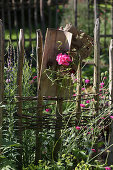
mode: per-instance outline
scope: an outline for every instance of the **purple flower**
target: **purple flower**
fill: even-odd
[[[110,116],[111,119],[113,119],[113,116]]]

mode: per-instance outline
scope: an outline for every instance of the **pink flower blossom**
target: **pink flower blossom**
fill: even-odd
[[[104,80],[108,78],[107,77],[103,77]]]
[[[87,79],[85,81],[86,84],[90,83],[90,81],[91,80]]]
[[[86,103],[90,103],[90,100],[87,100]]]
[[[99,92],[103,91],[101,90],[103,89],[99,89]]]
[[[78,130],[82,129],[78,126],[76,126],[76,129]]]
[[[83,91],[86,89],[84,88],[80,89]]]
[[[89,134],[91,134],[91,132],[86,133]]]
[[[104,82],[100,83],[101,86],[105,85],[104,84]]]
[[[93,131],[93,128],[90,129]]]
[[[101,119],[106,119],[103,117],[101,117]]]
[[[59,65],[63,65],[68,66],[70,61],[71,63],[72,61],[69,55],[60,53],[60,54],[57,55],[56,60],[57,61]]]
[[[102,84],[100,87],[101,88],[103,88]]]
[[[90,149],[94,152],[96,152],[96,150],[94,149]]]
[[[76,96],[76,94],[73,94],[73,96]]]
[[[49,108],[48,108],[44,111],[49,112],[52,110]]]
[[[111,168],[107,166],[108,167],[103,167],[107,170],[111,170]]]
[[[111,119],[113,119],[113,116],[110,116]]]
[[[34,75],[33,80],[37,78],[37,76],[35,76]]]
[[[85,107],[85,104],[80,104],[80,107]]]

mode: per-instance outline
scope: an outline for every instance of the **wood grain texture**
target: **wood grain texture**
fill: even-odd
[[[113,104],[113,38],[110,43],[109,52],[109,92],[110,94],[109,98],[110,102],[109,100],[110,108],[111,108]],[[108,165],[113,165],[113,146],[112,146],[109,148],[110,152],[108,158]],[[110,138],[109,145],[112,145],[113,143],[113,121],[110,126]]]
[[[57,89],[58,83],[54,83],[53,86],[51,80],[47,78],[47,76],[44,72],[46,69],[50,67],[52,71],[57,71],[57,65],[58,65],[56,61],[56,56],[60,53],[65,53],[70,51],[71,44],[72,34],[66,31],[57,30],[51,29],[47,29],[46,37],[45,42],[44,51],[42,60],[41,71],[40,73],[41,77],[40,84],[42,95],[43,96],[57,96],[58,89],[57,91]],[[62,93],[61,96],[65,93],[62,88],[61,91]],[[67,91],[67,95],[69,95],[69,91],[65,90]],[[69,80],[66,84],[67,84],[68,87],[68,83],[70,84]],[[66,94],[65,95],[66,97]]]
[[[98,115],[99,105],[99,93],[100,77],[100,23],[99,18],[97,18],[95,23],[94,36],[94,84],[95,94],[97,94],[95,97],[96,104],[95,105],[95,110]]]

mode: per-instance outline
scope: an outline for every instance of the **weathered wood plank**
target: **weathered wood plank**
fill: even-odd
[[[95,109],[96,113],[98,113],[99,107],[99,93],[100,77],[100,25],[99,18],[97,18],[95,23],[94,36],[94,86],[95,92],[97,95],[95,97],[96,104],[95,105]]]
[[[110,43],[109,52],[109,91],[110,95],[109,97],[110,103],[109,101],[110,107],[111,108],[113,104],[113,38]],[[113,165],[113,146],[112,146],[109,148],[110,152],[108,158],[108,165]],[[110,128],[110,138],[109,145],[113,145],[113,123],[112,121]]]
[[[80,119],[81,113],[81,106],[80,108],[81,100],[81,94],[82,80],[82,62],[81,58],[79,58],[79,62],[77,72],[77,92],[76,107],[76,121],[75,122],[77,126],[78,124]]]
[[[41,91],[43,96],[57,96],[57,84],[54,83],[53,86],[51,80],[48,79],[46,74],[44,74],[45,69],[49,68],[50,67],[53,71],[57,71],[56,68],[57,67],[56,56],[60,53],[65,53],[70,51],[71,44],[72,34],[66,31],[57,30],[51,29],[47,29],[46,38],[45,43],[43,56],[42,60],[41,71],[40,76],[41,74],[40,86],[42,89]],[[67,95],[69,95],[68,90],[67,91]],[[63,94],[64,94],[63,90],[62,93]]]
[[[1,107],[3,103],[4,89],[3,85],[4,83],[4,78],[3,80],[4,72],[4,33],[2,21],[0,19],[0,148],[1,148],[2,140],[2,115],[3,111],[2,107]],[[1,152],[1,151],[0,149],[0,154]]]

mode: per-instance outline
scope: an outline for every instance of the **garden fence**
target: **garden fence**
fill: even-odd
[[[36,96],[22,96],[22,76],[24,60],[25,51],[24,44],[24,32],[21,28],[19,38],[19,56],[18,60],[17,85],[17,96],[13,96],[17,101],[11,101],[9,105],[14,105],[17,110],[15,114],[15,120],[16,122],[15,127],[18,141],[22,146],[22,133],[27,129],[31,129],[35,130],[36,134],[36,149],[35,156],[36,162],[41,159],[41,145],[42,147],[41,135],[44,129],[51,130],[49,129],[54,129],[55,146],[54,151],[54,159],[57,159],[58,155],[58,151],[60,150],[61,142],[60,138],[61,136],[61,130],[65,128],[74,127],[72,126],[77,126],[79,121],[74,121],[80,118],[82,112],[89,113],[89,108],[83,108],[81,111],[80,104],[82,100],[86,100],[83,97],[81,93],[82,70],[82,61],[80,60],[78,65],[77,78],[78,82],[77,87],[77,96],[66,99],[55,97],[41,96],[39,89]],[[99,95],[100,73],[100,44],[99,40],[100,38],[100,26],[99,19],[96,19],[95,25],[94,38],[94,80],[95,94],[86,94],[87,98],[91,98],[94,97],[96,102],[95,107],[91,109],[98,115],[98,112],[101,108],[99,104]],[[3,30],[4,32],[3,26],[0,20],[0,103],[8,102],[7,98],[3,98],[4,70],[3,71],[4,65],[4,36]],[[112,90],[113,84],[113,76],[112,72],[113,68],[113,50],[112,41],[111,41],[109,58],[110,62],[109,75],[110,75],[109,80],[110,78],[109,85],[110,101],[112,102],[113,98],[113,94]],[[36,33],[37,37],[36,41],[37,41],[36,51],[37,57],[37,73],[39,70],[39,61],[41,57],[42,53],[42,41],[43,43],[41,32],[38,30]],[[76,106],[75,113],[70,118],[70,113],[62,114],[62,108],[63,107],[62,103],[67,102],[71,102],[76,101]],[[56,114],[52,115],[47,113],[48,114],[43,114],[43,109],[50,105],[56,105]],[[22,153],[23,155],[22,147],[19,147],[18,150],[19,155],[17,156],[18,164],[19,169],[22,169]],[[80,125],[85,126],[88,120],[93,118],[90,116],[83,116]],[[7,117],[7,113],[3,111],[2,107],[0,107],[0,127],[2,123],[2,117]],[[30,107],[28,108],[24,108],[24,103],[29,103]],[[3,124],[3,128],[8,129],[7,124]],[[1,134],[1,128],[0,131],[0,138],[2,138]],[[37,78],[37,88],[39,82]],[[25,109],[29,114],[25,114]],[[113,147],[110,147],[111,151],[112,151]],[[44,103],[41,101],[45,101]],[[111,160],[112,154],[110,158]]]

